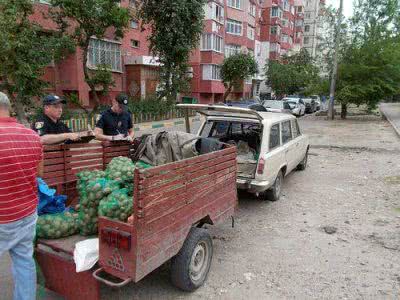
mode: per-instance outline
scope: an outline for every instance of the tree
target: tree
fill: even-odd
[[[221,67],[221,77],[224,84],[226,90],[224,94],[224,103],[227,98],[234,88],[238,89],[243,82],[250,77],[258,73],[258,67],[257,63],[252,55],[243,53],[237,53],[232,55],[227,58],[225,58]]]
[[[110,67],[106,62],[95,69],[89,69],[87,62],[90,43],[93,38],[101,39],[105,38],[108,33],[112,32],[114,37],[117,39],[124,37],[124,31],[128,26],[130,15],[129,10],[120,6],[120,0],[51,0],[52,8],[51,14],[52,18],[58,25],[61,32],[69,37],[74,42],[75,46],[80,48],[82,52],[82,66],[84,73],[84,78],[90,89],[93,95],[94,107],[92,113],[96,112],[100,104],[99,97],[99,93],[107,94],[110,87],[113,83]],[[83,107],[82,108],[88,113],[87,109]]]
[[[394,30],[398,21],[399,15],[399,4],[397,0],[359,0],[355,8],[354,17],[350,20],[349,25],[351,32],[351,39],[343,47],[338,73],[337,98],[342,107],[342,118],[346,118],[347,112],[347,105],[351,103],[358,105],[366,104],[369,109],[373,109],[383,98],[390,97],[400,93],[400,35],[398,31]]]
[[[32,98],[42,96],[44,88],[48,87],[49,83],[43,80],[45,68],[54,60],[58,60],[72,51],[71,45],[67,38],[61,36],[56,32],[50,34],[45,32],[39,25],[30,21],[29,17],[33,12],[33,5],[31,0],[0,0],[0,90],[4,91],[8,94],[18,118],[22,123],[27,123],[27,117],[26,110],[34,106]]]
[[[291,94],[304,93],[309,86],[320,80],[318,75],[319,71],[317,67],[313,63],[311,57],[306,49],[301,49],[301,51],[291,56],[286,56],[282,57],[281,61],[270,61],[266,71],[267,81],[277,95],[282,96],[286,94]]]
[[[160,89],[159,98],[165,97],[169,100],[175,101],[179,93],[188,90],[190,79],[188,75],[189,61],[191,51],[198,47],[199,41],[203,30],[204,8],[205,0],[143,0],[139,7],[138,15],[143,22],[143,26],[148,26],[151,31],[149,38],[151,53],[159,59],[160,65]]]

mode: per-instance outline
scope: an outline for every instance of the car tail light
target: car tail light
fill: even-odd
[[[131,249],[131,234],[130,234],[126,232],[116,230],[112,228],[103,228],[101,232],[101,241],[111,246],[128,251]]]
[[[261,174],[260,175],[264,173],[265,161],[263,158],[260,158],[258,163],[257,174]]]

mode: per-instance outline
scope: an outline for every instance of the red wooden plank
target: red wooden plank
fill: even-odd
[[[64,171],[57,171],[53,172],[45,172],[43,176],[43,179],[51,178],[60,177],[64,176]]]
[[[108,153],[117,152],[126,151],[126,153],[129,149],[129,147],[127,144],[126,146],[122,146],[110,147],[104,148],[104,153]]]
[[[44,168],[44,172],[48,173],[50,172],[64,170],[64,165],[62,164],[57,164],[55,165],[45,165]]]
[[[63,158],[64,156],[63,151],[56,151],[54,152],[44,152],[44,157],[45,161],[46,159],[59,158]]]
[[[101,155],[103,154],[102,149],[103,148],[92,148],[88,149],[82,149],[82,151],[66,151],[66,157],[80,157],[85,155],[94,154]]]
[[[66,164],[66,168],[74,168],[85,167],[90,165],[91,166],[97,165],[100,166],[101,169],[103,165],[103,160],[101,159],[92,159],[90,160],[74,161]]]
[[[64,163],[64,159],[63,157],[61,158],[57,158],[49,159],[45,158],[44,160],[44,164],[45,166],[50,165],[62,164]]]
[[[114,152],[106,153],[104,155],[106,158],[122,156],[123,157],[127,157],[128,155],[128,151],[122,151],[118,152]]]

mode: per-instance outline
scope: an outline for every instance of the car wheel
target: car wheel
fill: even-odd
[[[278,201],[280,198],[283,182],[283,178],[284,178],[282,170],[278,172],[278,174],[272,187],[268,190],[262,195],[264,199],[265,200],[274,201]]]
[[[301,162],[297,167],[297,171],[298,170],[302,171],[306,169],[308,160],[308,151],[307,149],[305,156]]]
[[[171,261],[171,280],[174,285],[182,290],[191,292],[203,285],[209,272],[212,260],[213,250],[212,240],[206,229],[193,227],[190,231],[180,251]]]

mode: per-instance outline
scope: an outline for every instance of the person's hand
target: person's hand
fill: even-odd
[[[130,143],[134,142],[133,141],[133,137],[132,137],[128,135],[126,138],[126,141]]]
[[[117,135],[116,135],[112,137],[112,141],[119,141],[124,140],[126,139],[124,135],[120,134],[119,134]]]
[[[68,133],[67,135],[67,139],[71,140],[72,141],[76,141],[80,139],[81,137],[79,133]]]
[[[134,216],[132,214],[128,219],[128,223],[132,225],[133,225],[134,220]]]

